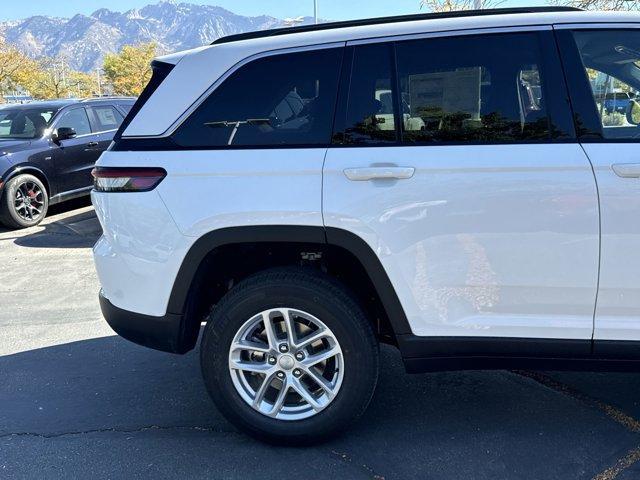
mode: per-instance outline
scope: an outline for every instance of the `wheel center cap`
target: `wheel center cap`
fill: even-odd
[[[293,357],[289,355],[282,355],[279,359],[278,363],[279,363],[280,367],[286,370],[290,370],[294,367],[295,363],[295,361]]]

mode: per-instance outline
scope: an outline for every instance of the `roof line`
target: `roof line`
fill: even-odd
[[[236,34],[222,37],[214,41],[211,45],[227,43],[244,40],[262,38],[281,35],[361,26],[384,24],[436,19],[496,15],[575,11],[583,11],[579,8],[558,6],[560,7],[548,6],[550,7],[526,7],[455,11],[451,12],[417,14],[383,17],[362,19],[347,21],[331,22],[319,24],[280,28]]]

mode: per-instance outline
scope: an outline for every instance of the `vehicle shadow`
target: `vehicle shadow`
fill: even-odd
[[[521,376],[508,372],[456,372],[421,375],[406,375],[396,349],[382,347],[382,368],[377,391],[363,419],[338,438],[315,447],[287,448],[264,445],[236,432],[212,405],[202,384],[196,352],[179,357],[138,347],[114,336],[63,344],[0,357],[0,448],[5,475],[23,477],[41,471],[78,479],[101,471],[111,478],[158,477],[209,478],[274,478],[287,475],[304,478],[482,478],[555,479],[592,478],[639,441],[636,434],[629,432],[597,410]],[[625,374],[623,395],[640,388],[640,375]]]
[[[86,201],[66,206],[59,213],[49,216],[38,226],[23,231],[17,230],[13,232],[13,239],[15,244],[23,247],[44,248],[89,248],[93,246],[102,232],[99,222],[93,209],[87,209]],[[76,208],[81,210],[75,212]],[[0,238],[7,238],[5,235]]]

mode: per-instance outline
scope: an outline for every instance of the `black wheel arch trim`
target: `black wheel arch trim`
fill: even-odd
[[[209,253],[222,246],[235,244],[263,242],[276,243],[303,243],[325,245],[340,247],[352,254],[362,265],[369,276],[387,314],[395,335],[410,334],[411,330],[404,311],[391,282],[378,257],[362,238],[351,232],[338,228],[315,226],[270,225],[266,226],[248,226],[224,228],[207,233],[198,239],[192,246],[185,257],[176,277],[168,303],[167,312],[173,315],[184,315],[189,310],[190,292],[198,274],[198,270]]]
[[[29,164],[19,164],[11,167],[2,177],[2,184],[0,187],[0,193],[3,191],[7,183],[13,178],[18,175],[23,174],[30,174],[36,173],[41,176],[44,180],[45,187],[47,190],[47,194],[50,199],[52,195],[51,188],[51,184],[48,177],[44,171],[37,167]]]

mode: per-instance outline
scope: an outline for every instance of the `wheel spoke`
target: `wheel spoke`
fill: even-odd
[[[262,315],[265,331],[267,338],[269,346],[272,350],[277,350],[278,346],[278,343],[274,325],[270,317],[269,312],[264,312]]]
[[[274,373],[266,374],[264,379],[258,390],[256,392],[253,402],[253,407],[259,410],[265,394],[272,382],[275,377]]]
[[[310,367],[317,364],[321,362],[329,359],[340,353],[340,349],[336,346],[332,346],[332,347],[308,357],[302,361],[303,365]]]
[[[319,330],[304,337],[300,341],[296,348],[302,349],[308,346],[322,338],[326,337],[328,335],[324,329],[319,329]]]
[[[292,386],[303,399],[316,411],[322,409],[322,406],[317,400],[306,388],[297,378],[292,381]]]
[[[247,340],[241,340],[234,343],[231,349],[233,351],[251,351],[265,353],[267,354],[271,351],[268,345],[258,343]]]
[[[287,393],[290,387],[286,378],[285,377],[282,381],[283,384],[273,405],[271,410],[266,414],[271,417],[276,417],[281,410],[284,405],[285,400],[287,395]]]
[[[295,324],[293,320],[289,309],[282,309],[281,312],[283,316],[285,323],[288,340],[289,346],[293,348],[297,346],[297,343],[295,329]]]
[[[238,360],[231,359],[229,362],[229,367],[236,370],[240,370],[248,372],[259,373],[267,373],[273,368],[270,364],[254,362],[249,362]]]
[[[328,400],[331,401],[335,397],[335,393],[332,386],[326,379],[311,368],[306,368],[305,373],[311,377],[314,382],[320,386],[327,396]]]

